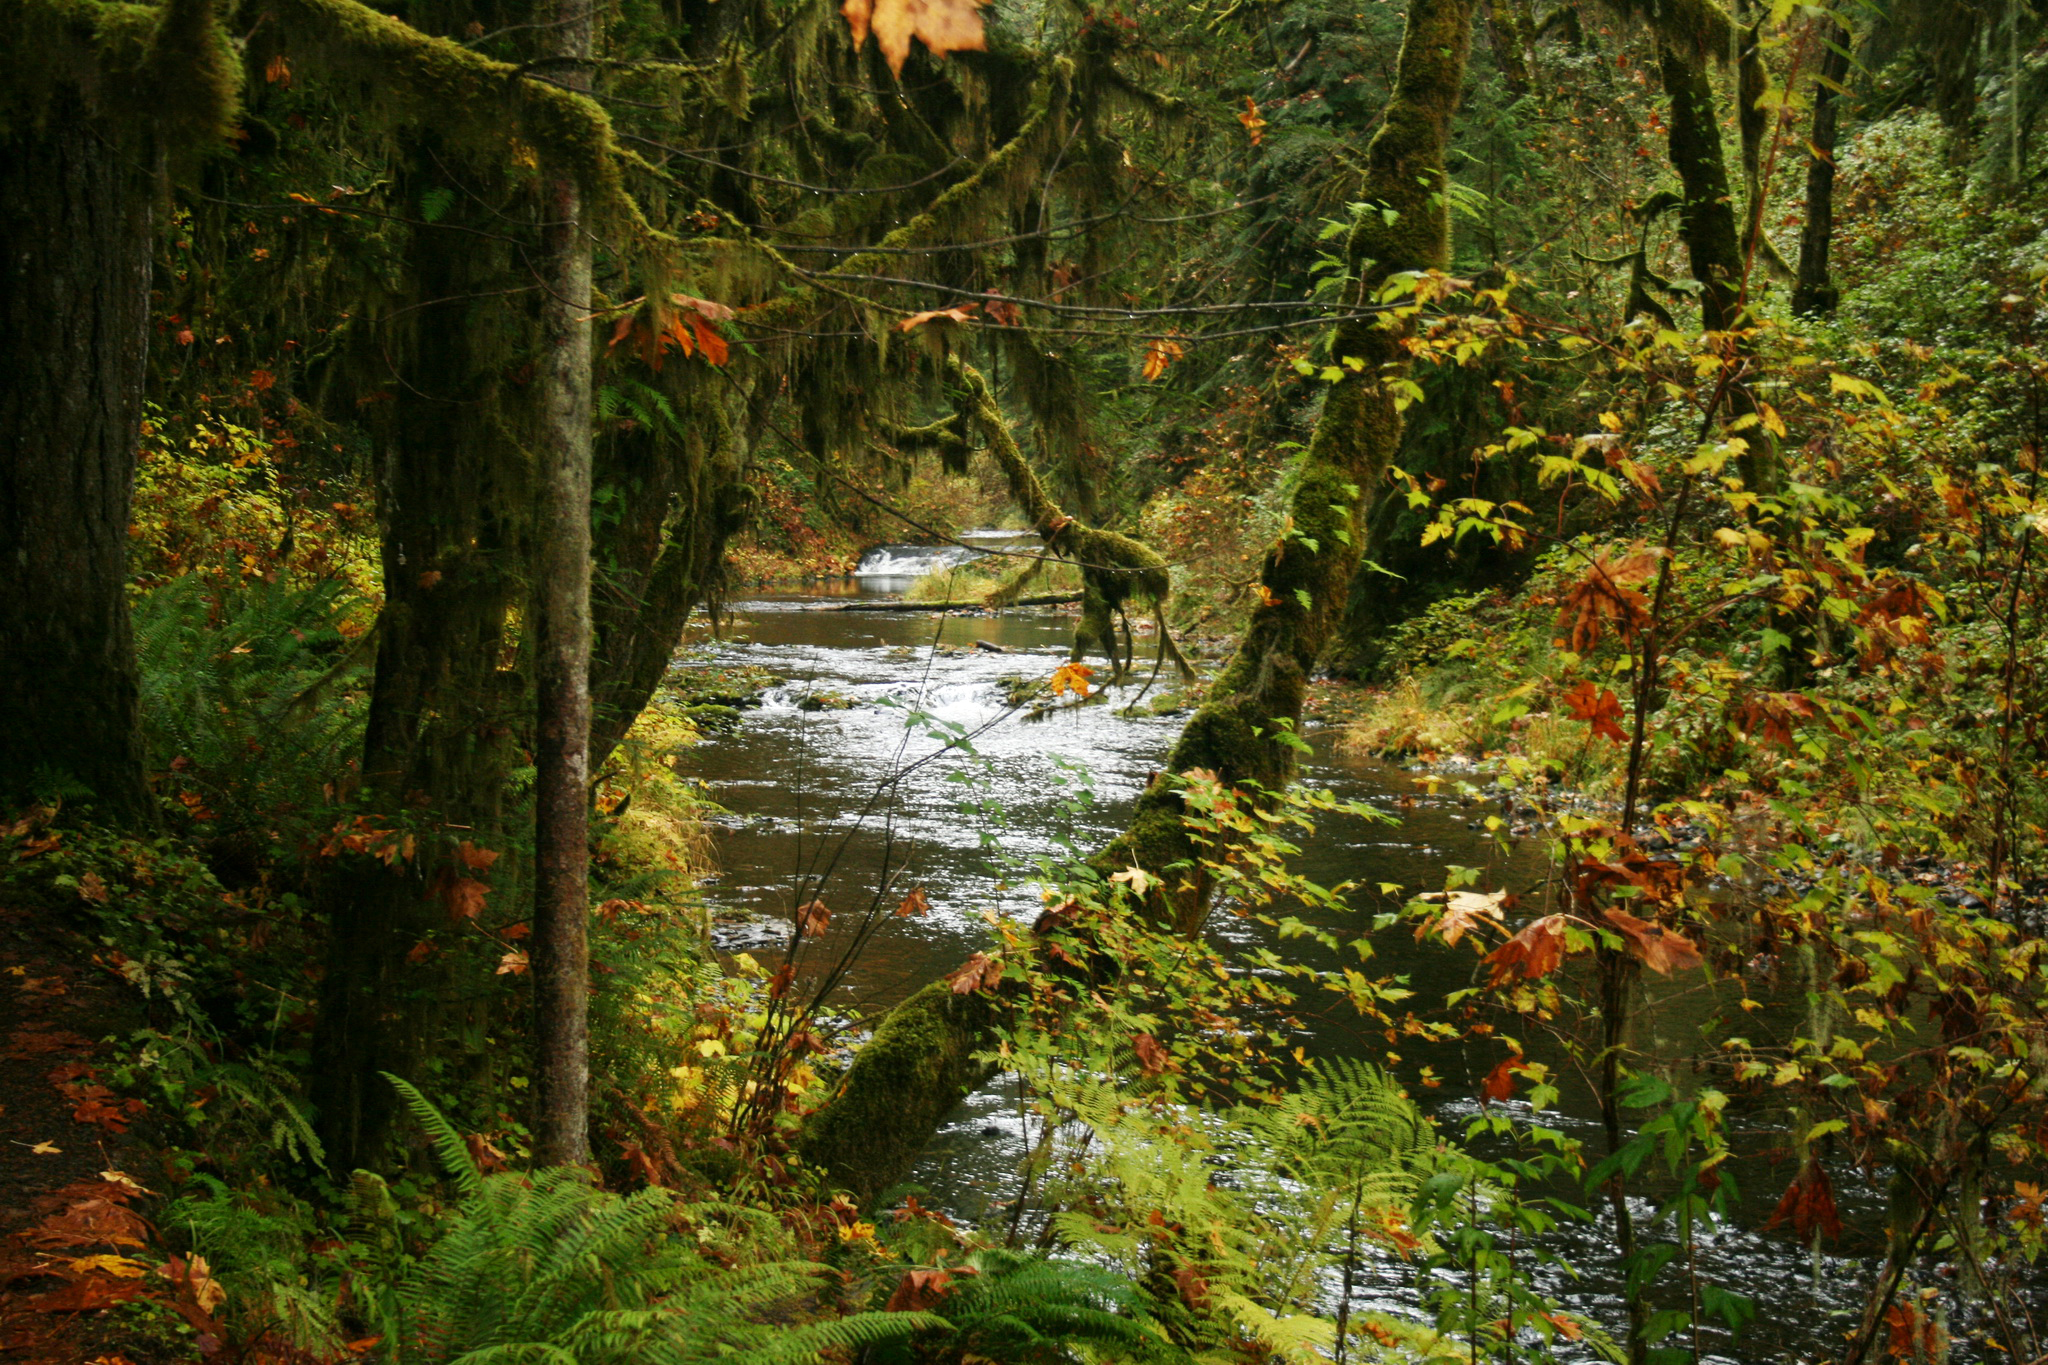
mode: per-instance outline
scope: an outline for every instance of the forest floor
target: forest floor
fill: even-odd
[[[133,996],[80,937],[46,924],[44,914],[0,908],[0,1151],[0,1361],[30,1365],[122,1365],[161,1357],[161,1331],[137,1331],[152,1305],[177,1306],[150,1247],[154,1232],[143,1214],[149,1192],[129,1168],[147,1169],[148,1142],[130,1126],[142,1117],[142,1101],[118,1098],[101,1077],[110,1061],[108,1039],[134,1020]]]

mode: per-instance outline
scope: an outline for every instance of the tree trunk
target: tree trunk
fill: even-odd
[[[1298,727],[1308,674],[1339,620],[1364,541],[1364,514],[1399,447],[1404,424],[1387,381],[1408,368],[1400,333],[1367,317],[1341,323],[1333,340],[1333,354],[1367,362],[1330,387],[1291,502],[1292,532],[1269,547],[1262,571],[1266,605],[1254,609],[1239,647],[1171,752],[1167,774],[1206,767],[1231,786],[1254,780],[1273,789],[1292,776],[1294,753],[1280,732]],[[1449,242],[1444,166],[1450,121],[1462,93],[1476,0],[1410,0],[1395,89],[1381,127],[1366,151],[1365,200],[1395,213],[1366,212],[1347,242],[1347,257],[1357,277],[1346,305],[1369,304],[1392,274],[1447,265]],[[935,1125],[986,1072],[972,1057],[985,1043],[988,1015],[960,1008],[947,980],[926,987],[892,1012],[854,1062],[837,1096],[806,1125],[802,1154],[835,1181],[870,1199],[907,1172]],[[1164,777],[1142,794],[1130,825],[1096,860],[1101,867],[1141,866],[1153,872],[1203,856],[1184,827],[1179,791]],[[1208,886],[1194,874],[1153,910],[1192,933],[1206,916]]]
[[[0,144],[0,438],[6,452],[0,474],[0,758],[0,804],[74,783],[90,789],[97,814],[125,824],[147,823],[152,809],[144,775],[137,705],[137,674],[125,592],[127,539],[148,326],[154,186],[139,139],[123,138],[110,115],[88,112],[85,92],[65,87],[55,92],[45,120],[15,117]]]
[[[1510,92],[1519,97],[1530,93],[1533,83],[1530,56],[1534,42],[1534,25],[1526,0],[1487,0],[1485,12],[1489,42],[1495,65]]]
[[[1806,194],[1806,213],[1792,307],[1796,316],[1826,315],[1834,312],[1839,292],[1831,280],[1830,255],[1833,221],[1833,195],[1840,106],[1839,91],[1851,68],[1850,34],[1831,19],[1822,21],[1821,34],[1826,47],[1816,81]]]
[[[385,862],[370,849],[345,856],[320,888],[331,937],[311,1070],[321,1133],[332,1169],[344,1172],[375,1159],[395,1108],[395,1093],[378,1073],[388,1071],[414,1081],[428,1057],[445,1066],[450,1025],[490,988],[490,975],[465,975],[467,922],[489,853],[503,849],[505,786],[531,713],[529,692],[510,658],[509,614],[526,599],[532,490],[525,439],[533,425],[534,386],[522,355],[505,350],[509,339],[533,334],[533,309],[512,286],[532,283],[502,243],[503,206],[476,202],[479,189],[458,198],[439,222],[416,225],[408,251],[410,307],[397,308],[375,339],[373,356],[396,364],[379,493],[384,594],[363,761],[368,830],[393,829],[414,836],[414,856]],[[413,158],[420,185],[445,184],[446,149],[429,144]],[[502,861],[493,870],[498,895],[515,871]]]
[[[548,179],[544,239],[541,487],[536,574],[537,666],[535,905],[531,965],[534,982],[534,1158],[540,1165],[576,1165],[588,1162],[588,879],[591,614],[591,250],[582,219],[579,187],[565,171]],[[561,0],[554,16],[553,55],[566,60],[556,82],[587,90],[592,38],[591,0]]]

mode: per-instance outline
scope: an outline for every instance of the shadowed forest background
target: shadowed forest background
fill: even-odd
[[[2040,466],[2048,433],[2048,13],[2034,0],[1220,0],[1093,9],[1067,0],[7,0],[0,39],[0,1359],[40,1362],[1011,1362],[2048,1360],[2048,767]],[[967,1199],[933,1173],[933,1135],[1003,1110]],[[764,847],[790,871],[745,925],[715,879]],[[884,600],[828,601],[876,549],[932,572]],[[742,817],[700,775],[767,750],[767,796]],[[943,880],[917,829],[937,819],[977,850],[975,883]],[[871,749],[828,754],[780,717],[853,714]],[[863,649],[859,688],[796,673]]]

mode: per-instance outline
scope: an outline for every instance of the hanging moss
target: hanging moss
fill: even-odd
[[[241,68],[218,23],[213,0],[169,0],[161,5],[100,3],[96,0],[14,0],[0,8],[0,135],[17,119],[37,124],[51,113],[51,101],[64,92],[113,117],[109,126],[139,145],[169,154],[175,160],[224,143],[233,126],[238,106]]]
[[[1349,580],[1360,559],[1364,508],[1398,450],[1403,425],[1387,381],[1407,367],[1398,331],[1358,319],[1337,329],[1335,351],[1368,363],[1331,386],[1293,496],[1289,529],[1269,548],[1260,572],[1264,593],[1233,657],[1175,745],[1167,772],[1208,769],[1228,784],[1278,786],[1292,774],[1293,748],[1278,732],[1298,724],[1310,672],[1343,611]],[[1371,300],[1392,273],[1441,267],[1449,257],[1444,164],[1451,116],[1462,93],[1475,0],[1411,0],[1394,95],[1367,153],[1366,196],[1395,213],[1365,215],[1346,245],[1355,283],[1347,303]],[[931,999],[944,985],[928,988],[898,1010],[906,1016],[900,1032],[894,1015],[856,1060],[835,1100],[812,1119],[813,1131],[834,1136],[807,1148],[833,1181],[872,1190],[876,1172],[906,1169],[941,1114],[957,1099],[960,1075],[947,1060],[973,1054],[987,1025],[937,1012]],[[1178,791],[1168,778],[1145,791],[1124,834],[1096,857],[1098,868],[1138,865],[1158,874],[1193,865],[1199,853],[1185,826]],[[1189,933],[1206,918],[1207,888],[1197,873],[1175,881],[1151,902],[1151,913]],[[1013,476],[1013,490],[1042,532],[1059,514],[1036,480]],[[1016,449],[983,381],[974,397],[998,459]],[[887,1034],[889,1051],[870,1065],[868,1057]],[[977,376],[964,364],[958,370],[971,389]],[[874,1139],[858,1137],[861,1124],[874,1124]]]
[[[982,374],[953,355],[948,361],[949,372],[965,387],[970,412],[1009,483],[1011,491],[1048,549],[1078,566],[1084,581],[1083,610],[1070,657],[1079,662],[1092,644],[1109,659],[1113,676],[1121,678],[1126,664],[1116,648],[1112,617],[1134,605],[1151,609],[1163,652],[1174,661],[1183,678],[1192,681],[1194,674],[1172,638],[1165,619],[1165,607],[1171,593],[1171,573],[1164,559],[1144,543],[1122,534],[1090,527],[1063,512],[1028,465]]]
[[[432,130],[447,143],[473,152],[493,148],[503,159],[515,140],[531,148],[535,156],[572,173],[582,190],[595,231],[623,233],[646,246],[665,241],[624,186],[623,169],[653,170],[640,157],[618,145],[608,113],[593,99],[526,76],[522,69],[481,55],[447,39],[430,35],[353,0],[268,0],[289,48],[315,57],[333,73],[360,79],[403,120]]]

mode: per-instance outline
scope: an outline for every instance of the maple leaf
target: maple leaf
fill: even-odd
[[[1627,743],[1628,736],[1619,723],[1623,713],[1618,697],[1612,690],[1598,688],[1594,681],[1583,681],[1567,692],[1560,699],[1573,719],[1588,722],[1594,735],[1610,739],[1617,743]]]
[[[1649,621],[1649,602],[1632,585],[1646,581],[1656,569],[1661,552],[1640,548],[1620,560],[1603,553],[1595,556],[1584,577],[1565,594],[1557,619],[1560,626],[1569,626],[1571,651],[1582,654],[1590,651],[1600,640],[1604,623],[1611,622],[1626,641],[1632,641],[1637,631]]]
[[[1525,979],[1534,980],[1556,969],[1561,964],[1565,943],[1565,915],[1554,914],[1534,920],[1485,959],[1492,970],[1490,984],[1498,987],[1518,973]]]
[[[1002,962],[989,958],[986,954],[977,952],[964,964],[948,977],[952,993],[962,995],[968,994],[978,989],[991,988],[1001,980],[1004,970]]]
[[[1513,1053],[1501,1061],[1483,1080],[1481,1090],[1483,1100],[1490,1102],[1504,1102],[1512,1097],[1514,1082],[1513,1070],[1523,1061],[1522,1053]]]
[[[1239,121],[1247,130],[1250,142],[1255,146],[1261,145],[1267,122],[1259,113],[1255,100],[1250,96],[1245,96],[1245,109],[1237,116]]]
[[[973,320],[972,315],[980,305],[976,302],[970,301],[957,306],[920,312],[898,322],[895,330],[906,333],[928,323],[944,322],[949,323],[965,323]]]
[[[904,1274],[884,1308],[885,1312],[909,1312],[924,1311],[933,1307],[949,1293],[954,1272],[944,1269],[911,1269]]]
[[[929,914],[930,906],[925,887],[919,886],[912,889],[901,901],[895,912],[897,917],[921,917]]]
[[[729,358],[729,345],[725,337],[714,328],[700,314],[692,314],[690,321],[700,351],[705,361],[714,366],[724,366]]]
[[[530,965],[527,953],[521,949],[504,953],[494,974],[501,975],[510,974],[522,975],[527,973]]]
[[[1049,692],[1056,698],[1071,691],[1077,698],[1086,698],[1090,693],[1090,682],[1094,671],[1088,664],[1070,663],[1061,666],[1054,672],[1047,684]]]
[[[467,868],[474,871],[486,871],[500,858],[500,851],[480,848],[466,839],[459,844],[456,852],[458,860]]]
[[[1789,750],[1795,743],[1794,726],[1803,721],[1816,718],[1820,713],[1819,706],[1810,698],[1797,692],[1768,692],[1754,694],[1746,699],[1741,723],[1745,733]]]
[[[1159,885],[1159,879],[1135,864],[1122,871],[1114,874],[1109,879],[1114,883],[1126,884],[1133,894],[1141,898],[1146,896],[1152,887]]]
[[[769,995],[771,999],[781,999],[787,992],[794,979],[795,971],[793,963],[784,962],[772,976],[769,985]]]
[[[958,51],[985,51],[986,38],[978,11],[985,0],[844,0],[840,10],[848,23],[856,50],[863,48],[871,31],[891,70],[899,79],[913,37],[921,41],[935,57]]]
[[[1690,970],[1702,966],[1703,960],[1695,944],[1687,938],[1650,921],[1639,918],[1623,910],[1609,908],[1603,911],[1604,918],[1621,933],[1628,951],[1659,975],[1669,975],[1678,970]]]
[[[676,293],[670,295],[671,303],[680,308],[689,309],[709,321],[718,322],[730,320],[736,316],[735,310],[729,305],[685,294]]]
[[[1167,1069],[1171,1059],[1167,1049],[1150,1033],[1141,1033],[1134,1036],[1132,1041],[1134,1052],[1139,1061],[1143,1075],[1156,1076],[1161,1074]]]
[[[815,899],[798,910],[796,918],[796,928],[801,937],[816,937],[825,933],[833,914],[821,899]]]
[[[1802,1243],[1810,1244],[1816,1231],[1838,1239],[1843,1229],[1835,1202],[1831,1181],[1825,1168],[1818,1160],[1810,1158],[1803,1164],[1764,1226],[1770,1229],[1790,1222]]]
[[[1485,893],[1458,891],[1425,894],[1418,899],[1443,903],[1446,909],[1438,920],[1418,926],[1415,935],[1419,943],[1433,926],[1446,946],[1454,946],[1466,933],[1483,925],[1500,927],[1500,914],[1508,893],[1504,891]]]
[[[483,909],[490,888],[486,883],[469,878],[445,876],[441,897],[451,917],[459,920],[476,918]]]
[[[1186,349],[1178,342],[1162,338],[1155,338],[1149,345],[1142,369],[1142,376],[1147,381],[1153,381],[1161,377],[1173,362],[1184,357]]]
[[[287,57],[282,52],[272,56],[265,67],[265,77],[266,83],[289,87],[292,81],[292,71]]]

